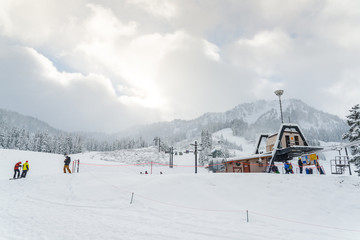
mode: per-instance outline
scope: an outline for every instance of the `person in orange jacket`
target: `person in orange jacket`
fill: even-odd
[[[14,169],[14,174],[13,178],[15,179],[15,178],[19,178],[20,174],[19,168],[21,167],[21,163],[23,162],[19,161],[21,162],[16,163]],[[16,176],[17,174],[17,177]]]
[[[27,160],[23,165],[22,171],[21,178],[25,178],[27,174],[28,169],[29,171],[29,165]]]

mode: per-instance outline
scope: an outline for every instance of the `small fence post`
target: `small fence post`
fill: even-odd
[[[247,222],[249,222],[249,219],[248,210],[246,210],[247,218]]]
[[[72,163],[72,172],[75,173],[75,172],[79,173],[79,164],[80,160],[74,160]]]
[[[134,193],[132,191],[132,195],[130,204],[134,203],[133,202]]]

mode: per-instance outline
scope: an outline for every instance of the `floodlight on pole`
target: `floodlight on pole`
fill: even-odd
[[[284,90],[277,90],[274,92],[279,98],[280,107],[281,119],[281,120],[283,124],[283,116],[282,109],[281,98],[282,94],[283,96]]]

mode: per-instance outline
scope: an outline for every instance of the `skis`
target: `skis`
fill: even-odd
[[[14,180],[21,179],[21,177],[17,178],[11,178],[8,180]]]

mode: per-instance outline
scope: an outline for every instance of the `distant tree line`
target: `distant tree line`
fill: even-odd
[[[79,153],[87,151],[111,151],[123,149],[129,149],[146,147],[149,145],[140,137],[136,139],[129,138],[110,140],[105,140],[101,141],[80,136],[76,134],[65,134],[55,135],[44,132],[31,133],[23,129],[13,127],[9,128],[6,124],[0,122],[0,149],[14,149],[61,154],[70,154]]]

